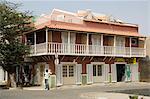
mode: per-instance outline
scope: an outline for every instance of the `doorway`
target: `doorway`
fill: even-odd
[[[75,84],[75,65],[71,64],[66,64],[68,65],[63,65],[62,69],[63,79],[63,84],[69,84],[67,85],[71,84]]]
[[[103,81],[102,76],[102,65],[100,65],[96,64],[98,65],[93,65],[93,82],[95,83],[102,82]]]
[[[125,64],[116,64],[117,70],[117,82],[120,82],[125,81]]]

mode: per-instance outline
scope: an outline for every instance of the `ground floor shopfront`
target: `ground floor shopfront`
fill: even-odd
[[[52,72],[51,76],[50,77],[50,83],[51,87],[66,85],[71,85],[75,84],[79,85],[84,84],[103,83],[119,82],[132,81],[139,81],[139,69],[138,58],[136,58],[136,62],[132,63],[131,61],[134,59],[128,58],[123,58],[103,57],[84,57],[66,56],[60,56],[59,59],[59,63],[55,65],[54,58],[51,58],[51,60],[43,62],[34,62],[36,63],[32,64],[33,70],[32,69],[33,74],[32,77],[33,81],[31,81],[35,84],[44,85],[44,74],[46,70],[48,70]]]

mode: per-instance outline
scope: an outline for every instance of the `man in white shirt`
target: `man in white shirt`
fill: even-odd
[[[44,75],[45,83],[45,89],[48,90],[49,90],[49,83],[48,78],[49,80],[50,74],[48,73],[48,69],[47,69]]]

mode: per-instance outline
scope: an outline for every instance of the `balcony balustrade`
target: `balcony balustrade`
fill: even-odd
[[[44,55],[55,55],[57,53],[59,55],[72,55],[89,56],[110,56],[127,57],[145,57],[146,55],[146,50],[145,48],[131,47],[132,48],[128,47],[111,46],[89,45],[83,44],[73,44],[57,43],[49,42],[46,44],[47,43],[42,43],[34,45],[31,46],[31,56]]]

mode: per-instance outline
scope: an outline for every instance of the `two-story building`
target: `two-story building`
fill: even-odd
[[[54,9],[51,14],[40,16],[42,17],[38,18],[34,24],[36,29],[32,31],[25,34],[25,42],[31,45],[31,55],[29,56],[32,60],[32,77],[34,81],[34,84],[38,84],[42,85],[44,80],[43,76],[46,69],[50,70],[52,72],[51,79],[51,87],[72,84],[86,84],[110,82],[138,81],[139,81],[139,60],[147,55],[146,54],[145,37],[139,34],[138,25],[133,24],[129,24],[112,18],[102,14],[92,13],[91,10],[86,10],[78,11],[77,13],[73,13],[56,9]]]

